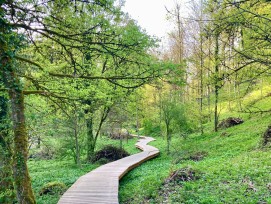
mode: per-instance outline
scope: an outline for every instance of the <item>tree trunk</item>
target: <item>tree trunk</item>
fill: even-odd
[[[15,200],[14,188],[13,184],[12,171],[12,153],[10,143],[11,143],[8,128],[9,130],[9,123],[7,122],[8,116],[8,106],[7,104],[8,102],[6,98],[2,96],[0,96],[0,125],[1,123],[0,130],[0,192],[1,192],[5,193],[1,196],[0,201],[0,203],[6,204],[11,203]]]
[[[200,81],[199,86],[200,104],[200,128],[202,136],[204,132],[203,124],[204,120],[203,122],[204,117],[203,112],[203,80],[203,48],[203,37],[201,33],[203,32],[203,25],[202,21],[199,22],[200,32]],[[203,13],[202,12],[202,8],[201,9],[200,20],[202,20]],[[202,7],[202,0],[200,3],[201,7]]]
[[[96,138],[94,137],[93,130],[93,121],[92,117],[88,117],[90,118],[86,119],[87,131],[87,160],[90,161],[91,161],[93,156],[96,144]]]
[[[219,90],[220,86],[219,85],[220,81],[219,74],[219,42],[219,34],[218,32],[215,36],[215,56],[214,54],[215,62],[215,105],[214,122],[214,129],[216,133],[218,130],[218,104]]]
[[[232,104],[231,106],[232,98],[232,93],[231,95],[232,92],[231,87],[231,83],[229,80],[228,89],[228,99],[229,97],[228,102],[228,107],[229,111],[232,111]]]
[[[169,126],[170,124],[166,122],[166,132],[167,146],[167,154],[171,153],[170,152],[170,138],[171,140],[170,135],[170,127]]]
[[[20,81],[12,69],[10,64],[6,63],[3,73],[4,81],[5,85],[9,90],[9,96],[11,104],[11,118],[13,123],[14,139],[14,146],[13,165],[14,181],[16,189],[17,197],[19,204],[34,204],[36,203],[32,187],[27,165],[28,149],[28,139],[25,122],[24,109],[24,96],[22,90],[20,86]]]
[[[214,118],[214,129],[216,133],[218,130],[218,97],[219,93],[218,92],[218,88],[215,88],[215,108],[214,115],[215,113]]]
[[[12,174],[12,152],[10,148],[11,138],[9,138],[9,132],[10,128],[7,121],[8,115],[8,99],[4,96],[0,96],[0,195],[1,193],[0,203],[12,203],[15,199],[13,181]],[[1,84],[4,83],[3,78],[3,72],[7,65],[10,60],[11,59],[5,56],[8,51],[8,47],[7,40],[5,40],[5,35],[7,32],[7,28],[1,24],[0,31],[0,37],[1,35],[0,43],[0,70]],[[2,17],[4,10],[2,7],[3,3],[1,1],[0,6],[1,23],[3,19]]]
[[[208,121],[210,122],[212,121],[212,117],[211,102],[211,86],[209,82],[208,81],[207,88],[207,92],[208,98],[207,98],[208,114]],[[210,61],[211,59],[211,38],[209,38],[208,45],[208,59],[209,57],[208,63],[207,78],[209,79],[211,76],[210,69],[211,65]]]
[[[79,142],[78,133],[78,117],[75,112],[74,125],[74,135],[75,139],[76,155],[76,164],[81,168],[80,152]]]
[[[40,135],[38,135],[37,142],[37,148],[40,149],[41,147],[41,139]]]
[[[97,141],[97,139],[101,130],[102,126],[106,119],[110,111],[110,107],[104,107],[103,111],[102,116],[100,119],[97,130],[95,134],[93,132],[93,116],[88,116],[87,120],[86,118],[87,132],[87,160],[90,161],[91,161],[93,156]],[[85,114],[92,114],[94,113],[89,110],[85,110]],[[91,104],[91,102],[89,101],[87,101],[87,104]]]
[[[13,69],[12,60],[10,54],[11,51],[8,43],[10,39],[8,39],[11,32],[8,27],[3,25],[0,29],[1,38],[0,43],[1,74],[3,78],[3,82],[6,89],[8,89],[9,97],[11,105],[11,118],[13,125],[13,130],[14,134],[13,138],[14,142],[13,159],[13,171],[15,188],[16,188],[17,199],[20,204],[34,204],[36,203],[33,191],[31,185],[30,177],[27,166],[28,144],[28,139],[25,122],[24,109],[24,101],[23,88],[21,87],[20,80],[16,74],[14,67]],[[2,11],[0,6],[0,12]]]

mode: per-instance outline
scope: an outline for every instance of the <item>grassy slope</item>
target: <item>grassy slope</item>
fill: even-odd
[[[175,137],[172,142],[172,152],[170,156],[165,155],[165,141],[159,138],[151,144],[161,149],[161,156],[151,161],[147,162],[124,177],[121,182],[120,193],[121,203],[163,203],[198,203],[204,203],[208,204],[213,203],[243,203],[247,204],[264,203],[271,203],[270,192],[268,185],[271,181],[271,149],[260,149],[261,136],[270,123],[271,119],[270,114],[260,115],[252,115],[236,113],[223,112],[221,118],[238,115],[246,121],[243,124],[214,133],[213,128],[211,123],[205,126],[205,135],[195,133],[191,135],[185,140],[181,138]],[[175,170],[188,166],[201,172],[199,180],[194,181],[184,182],[177,186],[171,188],[168,196],[160,195],[164,192],[162,183],[169,174]],[[195,152],[204,151],[209,154],[202,160],[197,162],[190,160],[182,160]],[[254,106],[260,108],[267,109],[271,101],[270,97],[258,101]],[[254,100],[249,96],[243,100],[244,104]],[[256,97],[254,92],[254,99]]]

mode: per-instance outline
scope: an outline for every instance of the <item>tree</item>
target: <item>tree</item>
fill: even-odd
[[[12,152],[11,147],[12,143],[10,135],[10,133],[8,130],[10,125],[8,113],[8,102],[7,98],[5,95],[1,96],[0,97],[0,179],[0,191],[1,193],[0,198],[0,202],[3,203],[11,203],[14,199],[14,189],[12,175]]]
[[[1,70],[1,74],[5,88],[8,89],[9,98],[10,100],[12,113],[11,116],[13,124],[14,139],[13,172],[14,176],[14,180],[17,192],[17,199],[23,203],[35,203],[35,200],[30,181],[30,177],[28,171],[26,162],[27,158],[28,148],[27,135],[25,123],[24,110],[24,98],[22,86],[21,82],[16,72],[15,65],[13,60],[14,54],[17,51],[19,42],[17,34],[13,32],[3,17],[5,12],[2,3],[0,9],[0,23],[1,27],[0,31],[1,33],[0,48]]]
[[[170,47],[170,54],[169,54],[174,63],[179,64],[179,69],[182,74],[179,76],[175,76],[175,78],[180,77],[179,81],[181,81],[184,85],[180,87],[181,91],[181,101],[182,99],[184,103],[186,99],[186,96],[188,99],[188,86],[186,86],[186,84],[188,80],[188,70],[186,70],[185,61],[185,57],[187,57],[187,54],[185,48],[185,33],[186,35],[185,29],[185,25],[182,19],[181,12],[181,8],[182,10],[181,4],[176,1],[174,7],[175,8],[171,11],[166,8],[169,18],[174,24],[176,30],[173,31],[169,33]]]
[[[140,87],[158,74],[155,70],[158,66],[153,63],[153,58],[147,54],[147,50],[155,44],[154,40],[144,33],[133,21],[126,18],[114,1],[58,1],[41,1],[37,2],[27,1],[1,1],[0,5],[1,23],[1,34],[0,47],[1,70],[4,84],[2,88],[8,91],[11,105],[14,139],[14,174],[17,193],[17,198],[20,203],[35,203],[26,162],[28,145],[24,111],[24,95],[31,94],[38,94],[48,98],[60,107],[62,103],[67,103],[71,100],[85,101],[88,106],[93,104],[93,100],[86,99],[88,92],[82,93],[81,97],[70,98],[76,94],[76,89],[73,94],[67,94],[68,84],[73,81],[80,82],[80,87],[98,86],[96,82],[101,80],[105,83],[124,88]],[[93,115],[97,105],[95,109],[87,110],[86,114]],[[92,128],[92,121],[91,116],[88,120],[88,128]],[[64,89],[57,88],[59,84],[66,84]],[[95,82],[90,85],[83,83],[89,80]],[[83,61],[89,61],[88,66]],[[94,134],[89,131],[89,135]]]
[[[161,103],[162,121],[164,122],[165,128],[165,135],[167,143],[167,152],[169,155],[170,151],[170,144],[172,137],[173,132],[177,129],[178,131],[182,131],[182,126],[185,126],[186,120],[184,116],[184,110],[182,107],[181,103],[176,100],[177,99],[169,95],[167,95],[160,99],[161,101],[160,105]]]

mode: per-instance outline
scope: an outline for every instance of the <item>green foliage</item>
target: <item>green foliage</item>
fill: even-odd
[[[0,202],[4,204],[8,204],[13,202],[14,200],[15,195],[14,194],[14,190],[12,189],[6,189],[2,191],[1,189],[0,196]]]
[[[11,70],[17,80],[6,80],[6,84],[1,84],[1,88],[21,91],[25,94],[37,94],[45,98],[34,96],[27,97],[27,116],[30,156],[36,155],[36,159],[29,162],[36,194],[40,188],[49,182],[60,181],[69,186],[81,175],[97,166],[84,164],[81,169],[67,162],[54,160],[39,161],[50,153],[48,159],[57,157],[66,160],[72,158],[77,163],[91,149],[90,153],[106,144],[122,145],[123,141],[111,141],[105,138],[97,138],[106,119],[108,127],[119,126],[131,126],[142,129],[146,135],[159,136],[164,133],[166,142],[160,136],[154,144],[162,151],[160,157],[141,166],[123,179],[120,195],[122,201],[129,200],[137,204],[145,199],[158,204],[165,199],[158,193],[166,177],[177,169],[190,166],[196,169],[202,169],[204,176],[196,181],[183,182],[181,187],[166,194],[168,203],[249,203],[270,202],[269,191],[265,186],[270,182],[268,149],[258,149],[261,134],[267,127],[270,118],[261,111],[268,111],[270,102],[270,90],[259,84],[258,75],[265,76],[260,79],[269,82],[270,52],[270,3],[256,0],[248,1],[216,1],[210,0],[206,2],[206,17],[212,19],[205,24],[198,20],[200,29],[197,36],[189,36],[190,40],[200,41],[201,45],[188,53],[193,53],[177,65],[169,61],[161,61],[149,54],[149,50],[156,46],[157,40],[149,36],[136,23],[121,11],[116,1],[70,1],[66,0],[46,1],[16,1],[16,7],[13,1],[0,2],[0,66]],[[213,101],[220,106],[215,108],[216,118],[225,118],[233,114],[243,116],[246,122],[239,127],[229,128],[224,132],[212,133],[210,124]],[[55,203],[58,199],[57,195],[37,195],[38,203]],[[147,96],[134,90],[160,76],[164,78],[152,84],[155,88],[144,87]],[[193,133],[195,124],[200,122],[205,134]],[[133,147],[135,140],[127,141],[130,152],[138,152]],[[5,194],[9,195],[11,191],[7,190],[0,195],[1,203]],[[171,155],[164,155],[170,147],[173,151]],[[245,111],[251,113],[247,115],[232,110]],[[196,74],[185,73],[184,68]],[[259,115],[252,115],[252,111],[258,111]],[[19,156],[23,152],[14,152]],[[216,97],[212,96],[215,88]],[[5,125],[4,130],[11,129]],[[49,15],[39,15],[44,12]]]
[[[162,139],[158,138],[162,144],[157,143],[157,147],[162,150],[162,155],[159,159],[148,162],[124,177],[120,193],[121,202],[137,203],[144,202],[162,203],[165,195],[167,203],[270,203],[268,186],[270,178],[268,171],[270,165],[269,148],[262,151],[259,147],[261,136],[269,122],[269,116],[260,111],[269,109],[270,100],[269,96],[251,96],[256,93],[251,91],[260,88],[258,76],[266,70],[270,63],[266,56],[270,55],[270,43],[268,39],[270,15],[267,11],[270,5],[260,1],[245,1],[241,2],[221,1],[209,1],[210,23],[207,27],[208,33],[204,42],[203,49],[209,49],[208,59],[204,59],[204,67],[208,67],[203,77],[203,89],[207,92],[206,97],[192,92],[192,99],[186,103],[194,103],[189,108],[189,112],[195,120],[199,120],[196,112],[197,106],[193,100],[197,97],[203,100],[205,106],[209,102],[209,110],[203,110],[202,118],[206,115],[210,118],[203,120],[205,133],[203,134],[198,133],[190,134],[186,140],[173,136],[171,144],[173,151],[172,158],[163,155],[165,148]],[[176,101],[169,99],[161,103],[161,117],[166,123],[162,128],[166,129],[167,138],[171,139],[172,134],[182,131],[191,133],[191,128],[184,110],[179,107]],[[169,173],[187,166],[191,166],[196,169],[201,169],[204,173],[200,180],[184,182],[182,188],[177,187],[168,195],[160,194],[159,188],[163,188],[162,183]],[[245,119],[245,123],[237,127],[233,127],[217,133],[212,132],[210,117],[213,111],[212,103],[216,100],[212,93],[214,88],[209,85],[214,84],[219,93],[218,113],[222,119],[236,114]],[[152,114],[150,106],[146,112],[149,117],[145,118],[143,124],[145,133],[155,133],[159,114]],[[190,77],[192,88],[198,89],[199,79]],[[207,155],[207,151],[209,155],[197,160],[192,159],[199,154]],[[243,107],[251,113],[247,115],[242,113]],[[252,114],[258,109],[259,115]],[[151,168],[156,164],[156,172]],[[215,49],[214,34],[217,42]],[[229,38],[233,38],[232,44],[231,44]],[[158,164],[164,164],[161,168]],[[173,116],[180,115],[180,117]]]
[[[144,135],[159,136],[161,135],[161,127],[160,125],[155,123],[154,121],[149,119],[145,119],[143,122],[144,131],[143,129],[144,134],[143,132]]]
[[[165,137],[167,140],[167,150],[169,154],[170,148],[170,143],[173,133],[178,133],[185,138],[186,138],[187,134],[190,130],[185,113],[183,105],[179,102],[178,101],[176,97],[174,98],[169,96],[159,99],[161,100],[160,105],[161,103],[161,118],[163,122],[162,127],[165,133]]]

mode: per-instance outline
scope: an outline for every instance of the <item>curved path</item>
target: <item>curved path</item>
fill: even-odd
[[[140,137],[139,141],[136,143],[136,147],[142,150],[143,152],[135,154],[113,162],[109,163],[98,168],[86,174],[78,179],[64,194],[59,201],[58,204],[118,204],[118,196],[119,180],[129,171],[139,165],[145,161],[157,156],[159,154],[159,150],[156,148],[146,144],[154,140],[153,138],[149,137]]]

